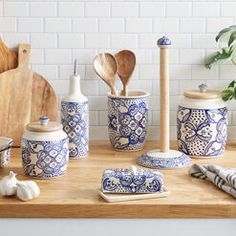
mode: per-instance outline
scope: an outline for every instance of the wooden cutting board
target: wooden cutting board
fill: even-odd
[[[47,115],[52,120],[57,120],[57,97],[55,92],[51,86],[43,77],[29,69],[30,44],[20,44],[18,51],[18,65],[16,69],[7,71],[0,74],[0,135],[13,138],[14,142],[14,146],[20,146],[20,141],[26,125],[27,124],[32,121],[36,121],[41,116]]]

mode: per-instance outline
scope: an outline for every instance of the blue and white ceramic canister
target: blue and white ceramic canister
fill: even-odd
[[[82,94],[80,88],[80,76],[76,74],[76,61],[75,66],[74,75],[71,76],[70,80],[70,84],[69,95],[61,100],[61,120],[64,130],[67,134],[69,138],[69,157],[72,159],[82,158],[87,157],[89,150],[89,120],[88,101],[87,97]]]
[[[199,90],[192,90],[184,92],[184,97],[181,102],[178,108],[177,119],[177,126],[178,148],[179,150],[192,157],[201,158],[212,158],[221,156],[224,152],[227,138],[227,112],[226,103],[222,100],[220,91],[208,90],[206,84],[199,85]]]
[[[108,126],[109,138],[113,148],[119,151],[137,151],[142,149],[144,145],[147,132],[148,124],[148,99],[149,93],[143,91],[133,90],[135,91],[129,90],[127,97],[108,94]]]
[[[26,131],[23,135],[21,142],[22,161],[25,175],[33,178],[44,179],[48,179],[58,177],[64,175],[66,171],[69,158],[69,141],[66,133],[62,130],[62,125],[58,123],[53,121],[49,121],[49,117],[40,117],[39,121],[30,123],[26,127]]]

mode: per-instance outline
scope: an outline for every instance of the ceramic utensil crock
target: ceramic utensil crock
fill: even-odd
[[[3,167],[7,166],[10,160],[10,158],[11,148],[13,144],[13,140],[10,138],[4,137],[0,137],[0,168]]]
[[[75,64],[74,73],[70,79],[70,88],[68,96],[62,99],[61,106],[61,119],[63,126],[64,131],[66,132],[69,138],[69,157],[72,159],[82,158],[88,156],[89,146],[89,119],[88,102],[88,98],[81,93],[80,86],[80,76],[76,72],[76,61]]]
[[[143,148],[147,131],[148,121],[148,99],[149,93],[143,91],[135,90],[137,91],[128,90],[128,97],[120,96],[116,96],[109,93],[108,96],[108,124],[109,138],[113,148],[119,151],[135,151],[140,150]]]
[[[193,157],[202,158],[212,158],[221,156],[224,152],[227,138],[227,110],[225,102],[221,99],[221,95],[220,91],[208,90],[206,84],[199,85],[199,90],[194,90],[186,91],[178,109],[177,118],[178,146],[179,150]]]
[[[67,167],[69,156],[69,150],[68,145],[69,141],[67,135],[62,129],[62,125],[58,123],[53,121],[49,121],[49,117],[40,117],[38,122],[32,122],[26,126],[26,131],[23,136],[21,141],[22,157],[24,172],[27,176],[34,178],[43,179],[48,178],[46,179],[62,176],[65,174]]]

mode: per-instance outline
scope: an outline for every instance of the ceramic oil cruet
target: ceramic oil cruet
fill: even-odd
[[[62,99],[61,106],[61,119],[63,126],[64,131],[66,132],[69,138],[69,155],[71,159],[87,157],[89,149],[89,122],[88,105],[88,101],[87,97],[82,94],[80,88],[80,77],[76,71],[76,60],[74,66],[74,74],[70,78],[70,87],[68,96]]]
[[[25,175],[33,178],[44,179],[59,177],[64,175],[66,171],[69,158],[69,149],[68,147],[69,143],[67,135],[63,130],[61,124],[57,122],[53,121],[49,121],[49,117],[40,117],[39,121],[33,122],[27,125],[21,141],[22,161]]]
[[[222,100],[221,96],[221,92],[216,90],[209,90],[206,84],[202,84],[199,86],[199,90],[192,90],[186,91],[178,109],[177,118],[178,146],[179,150],[193,157],[202,158],[211,158],[220,156],[224,153],[227,136],[227,112],[226,103]]]

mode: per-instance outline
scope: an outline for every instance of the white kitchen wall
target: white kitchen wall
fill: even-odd
[[[172,40],[173,45],[170,51],[170,77],[171,138],[176,140],[175,129],[175,121],[177,104],[184,90],[195,88],[202,82],[207,82],[210,88],[222,89],[230,81],[236,78],[236,66],[226,65],[215,66],[211,71],[204,68],[204,58],[217,48],[214,40],[216,33],[222,28],[234,24],[236,20],[236,1],[215,0],[209,1],[194,0],[190,1],[173,0],[153,1],[140,0],[126,1],[119,0],[101,1],[92,1],[88,0],[80,1],[16,1],[6,0],[0,2],[0,31],[9,47],[14,47],[19,43],[30,43],[32,47],[32,55],[31,60],[32,68],[43,75],[50,81],[60,97],[67,93],[73,60],[77,58],[79,63],[78,70],[82,78],[82,90],[89,97],[90,105],[90,133],[92,139],[107,139],[106,114],[107,103],[106,98],[107,86],[94,73],[91,63],[96,53],[104,51],[115,52],[121,49],[131,49],[137,54],[137,66],[129,88],[144,89],[151,92],[150,103],[150,120],[149,139],[156,139],[159,135],[159,70],[158,66],[159,60],[159,52],[156,42],[159,37],[166,35]],[[230,140],[236,137],[236,102],[230,102],[229,136]]]

